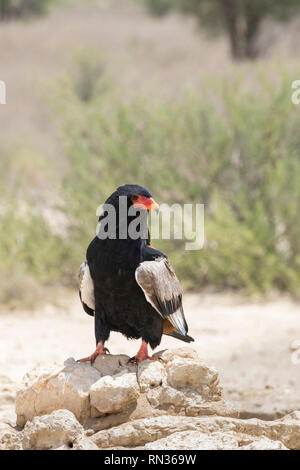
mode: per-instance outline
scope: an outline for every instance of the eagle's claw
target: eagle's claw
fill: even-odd
[[[156,356],[145,356],[141,357],[137,355],[130,358],[127,363],[137,364],[145,360],[159,361],[163,361],[162,360],[160,357]]]
[[[76,362],[88,362],[90,361],[92,365],[93,364],[96,358],[100,355],[110,354],[108,348],[104,347],[103,343],[101,342],[99,342],[96,348],[96,349],[92,355],[85,358],[80,359]]]

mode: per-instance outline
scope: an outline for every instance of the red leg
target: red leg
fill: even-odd
[[[78,362],[86,362],[91,361],[89,362],[93,363],[98,355],[105,354],[108,352],[107,348],[104,348],[104,344],[101,340],[97,345],[96,349],[92,355],[85,358],[80,359]]]
[[[152,360],[159,360],[159,358],[154,356],[149,356],[148,353],[148,346],[146,342],[147,341],[142,340],[142,344],[138,352],[132,359],[134,361],[139,362],[147,359]]]

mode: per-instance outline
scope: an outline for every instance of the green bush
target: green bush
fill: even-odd
[[[36,304],[47,298],[41,286],[55,284],[59,281],[70,284],[70,279],[73,283],[75,276],[74,269],[76,262],[72,262],[71,246],[63,233],[55,233],[44,215],[49,203],[46,193],[58,191],[59,185],[55,183],[56,176],[47,163],[47,159],[33,152],[23,139],[21,144],[16,145],[10,140],[4,137],[0,145],[1,156],[0,165],[0,185],[1,197],[0,220],[0,279],[1,283],[0,296],[0,302],[14,306],[22,306],[22,308]]]
[[[96,230],[96,209],[118,185],[134,182],[146,186],[159,203],[205,203],[205,247],[198,251],[184,251],[184,240],[154,240],[153,244],[168,254],[180,278],[188,288],[198,290],[203,287],[241,289],[248,293],[263,292],[276,288],[299,295],[300,267],[300,225],[298,221],[300,202],[300,166],[299,161],[300,139],[300,109],[291,103],[291,80],[283,75],[275,87],[262,78],[256,82],[255,89],[246,89],[245,79],[217,82],[202,86],[200,93],[190,92],[180,99],[156,99],[140,96],[130,99],[110,86],[98,67],[91,66],[88,73],[94,90],[87,96],[77,74],[72,74],[68,85],[61,88],[57,98],[67,158],[65,173],[60,178],[43,157],[32,153],[25,143],[18,148],[9,142],[1,141],[0,184],[2,199],[0,215],[0,258],[2,286],[0,302],[26,303],[36,296],[35,283],[51,286],[55,284],[74,285],[79,265],[85,257],[85,251]],[[44,212],[48,208],[47,191],[53,194],[59,189],[62,202],[60,212],[64,209],[64,230],[54,231]],[[34,289],[35,296],[28,296]]]
[[[69,171],[63,184],[69,214],[74,222],[69,237],[73,255],[78,265],[84,257],[87,244],[94,235],[97,220],[95,215],[96,207],[120,184],[134,182],[148,187],[158,202],[179,203],[197,202],[205,204],[205,222],[206,244],[202,250],[185,252],[183,242],[175,241],[154,243],[166,251],[180,276],[188,286],[197,289],[206,285],[222,288],[244,289],[249,292],[265,292],[273,288],[299,293],[300,256],[299,252],[300,226],[297,222],[300,198],[300,169],[299,160],[300,138],[300,111],[291,102],[290,80],[283,77],[277,89],[262,79],[255,90],[246,90],[242,81],[225,81],[204,87],[199,94],[190,92],[183,100],[166,100],[156,103],[146,97],[137,97],[130,101],[121,99],[119,94],[112,91],[93,98],[87,103],[80,100],[76,94],[68,94],[61,109],[65,126],[66,151],[69,161]]]

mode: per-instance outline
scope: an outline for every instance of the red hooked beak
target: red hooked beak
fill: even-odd
[[[135,196],[133,202],[133,206],[138,209],[154,210],[158,210],[159,206],[154,200],[153,198],[149,198],[144,196]]]

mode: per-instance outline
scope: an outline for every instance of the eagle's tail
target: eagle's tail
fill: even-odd
[[[178,339],[188,343],[196,341],[191,337],[192,336],[186,335],[185,336],[175,331],[171,333],[164,333],[167,334],[169,336],[171,336]]]

